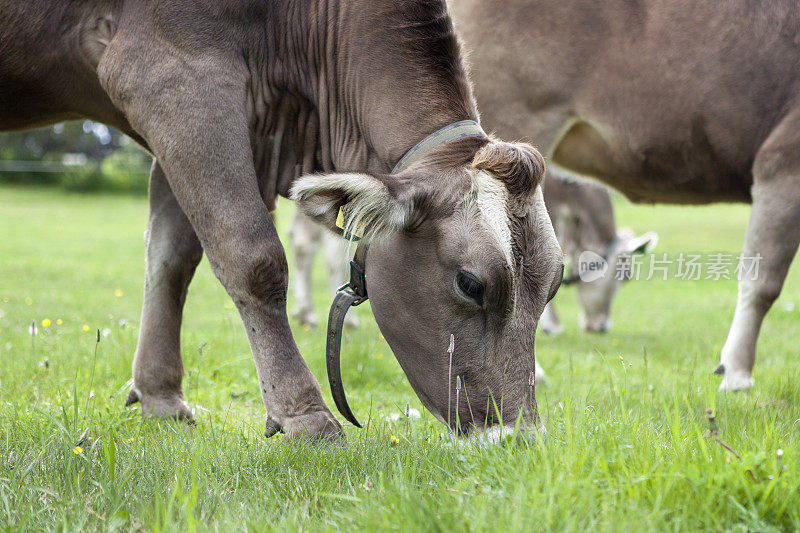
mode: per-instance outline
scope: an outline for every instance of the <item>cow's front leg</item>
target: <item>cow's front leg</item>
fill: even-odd
[[[267,412],[267,435],[283,430],[290,436],[341,436],[341,427],[323,401],[319,385],[300,354],[291,332],[286,310],[288,275],[286,258],[272,218],[261,196],[253,162],[252,143],[250,125],[251,95],[248,71],[236,54],[217,56],[216,51],[207,55],[194,50],[179,57],[183,49],[169,46],[145,56],[140,53],[139,43],[147,28],[132,28],[128,35],[121,29],[107,50],[99,67],[100,78],[113,101],[123,109],[132,126],[146,140],[163,169],[172,192],[194,228],[215,274],[222,282],[238,309],[246,330],[257,371],[260,392]],[[153,58],[164,64],[152,64]]]
[[[189,221],[177,202],[158,163],[154,163],[151,173],[149,192],[150,214],[147,233],[145,290],[139,335],[133,366],[134,383],[126,404],[141,402],[143,416],[191,418],[192,414],[184,398],[181,386],[183,367],[180,351],[180,331],[183,308],[189,284],[202,255],[202,247]]]
[[[753,266],[753,261],[747,258],[756,258],[758,269],[757,274],[744,268],[740,279],[736,309],[728,337],[721,353],[721,362],[716,371],[724,376],[719,390],[728,391],[747,389],[753,385],[752,372],[755,360],[757,339],[764,316],[780,293],[787,273],[800,241],[800,145],[785,142],[784,132],[795,138],[800,120],[796,120],[793,128],[778,128],[759,153],[754,166],[753,207],[746,235],[743,257],[748,267]]]

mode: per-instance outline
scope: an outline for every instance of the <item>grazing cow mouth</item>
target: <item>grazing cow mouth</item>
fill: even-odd
[[[479,428],[467,435],[460,437],[460,442],[469,448],[487,445],[493,445],[504,444],[508,442],[515,442],[530,443],[535,441],[538,437],[544,439],[547,433],[546,428],[542,425],[532,428],[509,426],[496,424],[486,428]]]

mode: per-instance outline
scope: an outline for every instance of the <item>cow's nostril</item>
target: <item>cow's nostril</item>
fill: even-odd
[[[473,449],[489,445],[502,445],[511,444],[532,443],[539,438],[544,439],[548,430],[540,424],[535,427],[529,427],[523,425],[522,427],[493,425],[487,428],[479,428],[466,437],[460,437],[460,441],[469,448]]]
[[[585,331],[592,333],[605,333],[609,330],[609,326],[607,321],[603,320],[604,321],[591,322],[587,322],[584,327]]]

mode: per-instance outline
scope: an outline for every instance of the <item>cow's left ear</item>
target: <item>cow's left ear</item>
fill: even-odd
[[[304,213],[318,223],[336,232],[337,218],[341,215],[340,222],[346,234],[353,233],[357,235],[365,234],[369,238],[378,238],[398,231],[404,228],[409,219],[412,205],[407,182],[391,181],[391,187],[381,178],[365,174],[351,173],[339,173],[335,174],[320,174],[301,177],[292,186],[290,196]]]
[[[625,251],[632,254],[645,254],[649,253],[654,249],[658,242],[658,234],[652,230],[642,235],[631,239],[625,243]]]

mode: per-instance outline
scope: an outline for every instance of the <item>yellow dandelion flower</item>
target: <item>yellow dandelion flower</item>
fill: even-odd
[[[620,355],[619,358],[619,359],[622,363],[624,361],[623,356]]]
[[[32,298],[28,297],[26,299],[25,297],[25,302],[26,306],[30,306],[34,303],[33,302]]]
[[[90,328],[89,325],[85,324],[84,324],[82,328],[84,332],[89,332]]]
[[[46,318],[43,320],[42,321],[42,326],[46,328],[47,328],[51,326],[51,322],[50,319]]]
[[[391,446],[394,446],[400,443],[400,441],[396,436],[392,435],[391,434],[390,440],[390,442],[389,440]]]
[[[114,292],[114,293],[117,298],[121,298],[123,295],[123,291],[120,289],[116,289]]]
[[[226,307],[224,308],[229,310],[234,308],[234,303],[231,301],[229,301],[223,306]]]
[[[75,446],[73,450],[73,453],[77,455],[81,455],[83,452],[83,451],[82,447],[78,446]]]
[[[9,298],[8,297],[4,297],[3,300],[4,303],[8,303],[9,302]]]
[[[310,324],[306,323],[305,323],[301,326],[304,331],[310,331],[311,327]]]
[[[61,325],[63,324],[63,320],[59,318],[60,319],[57,319],[56,323],[57,325]]]

